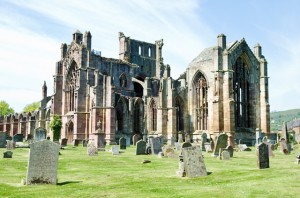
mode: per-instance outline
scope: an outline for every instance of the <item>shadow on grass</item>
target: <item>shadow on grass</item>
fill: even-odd
[[[62,186],[67,184],[76,183],[80,183],[83,181],[67,181],[63,182],[57,183],[57,185]]]
[[[207,172],[207,175],[211,175],[213,173],[211,172]]]

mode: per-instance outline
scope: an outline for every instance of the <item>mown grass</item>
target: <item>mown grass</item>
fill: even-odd
[[[73,148],[70,146],[66,149],[61,151],[59,158],[58,173],[58,185],[34,185],[26,186],[21,184],[21,179],[26,178],[28,155],[29,150],[24,148],[19,148],[13,151],[13,159],[8,159],[0,158],[0,197],[144,197],[148,198],[167,197],[300,197],[300,164],[295,164],[295,157],[300,151],[297,146],[290,155],[283,155],[277,150],[274,158],[270,158],[270,168],[261,170],[256,167],[256,156],[254,147],[251,152],[235,152],[233,158],[228,161],[223,161],[216,158],[212,157],[210,153],[203,153],[207,171],[211,173],[207,177],[189,178],[181,178],[175,175],[178,168],[178,158],[159,158],[153,155],[143,155],[135,156],[135,146],[127,147],[120,155],[114,156],[109,152],[99,152],[99,156],[88,156],[86,148],[80,147]],[[151,160],[151,163],[144,164],[140,163],[145,159]],[[0,149],[2,153],[6,149]]]

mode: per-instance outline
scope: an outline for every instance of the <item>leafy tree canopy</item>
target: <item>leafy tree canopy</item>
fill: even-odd
[[[9,114],[14,113],[14,109],[8,106],[10,105],[5,101],[3,100],[1,101],[0,102],[0,116],[8,115]]]
[[[33,103],[26,105],[23,109],[24,112],[28,113],[39,109],[40,107],[40,102],[33,102]]]
[[[53,132],[53,141],[58,141],[60,138],[60,131],[62,127],[62,122],[60,116],[59,116],[55,114],[54,114],[49,126]]]

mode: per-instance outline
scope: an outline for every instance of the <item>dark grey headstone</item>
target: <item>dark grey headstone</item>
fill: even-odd
[[[73,146],[78,146],[80,141],[79,139],[75,139],[74,142]]]
[[[126,142],[126,138],[122,137],[119,139],[119,143],[120,149],[126,149],[126,144],[127,146]]]
[[[142,140],[138,140],[140,141],[137,141],[136,146],[136,155],[142,155],[146,153],[146,142]]]
[[[62,140],[61,138],[61,145],[62,147],[66,147],[67,145],[68,139],[67,138],[63,138]]]
[[[26,182],[27,185],[34,184],[56,184],[57,180],[57,175],[58,161],[59,155],[60,145],[48,140],[43,140],[34,143],[30,145],[30,149],[29,156],[27,173]]]
[[[46,138],[46,129],[41,127],[37,128],[36,128],[34,132],[34,142],[40,141],[41,140],[45,140]]]
[[[181,147],[182,148],[192,147],[192,144],[189,142],[184,142]]]
[[[187,177],[194,177],[203,176],[207,176],[207,172],[206,169],[202,155],[200,147],[197,147],[194,146],[190,147],[182,148],[182,153],[184,165],[184,169]]]
[[[11,140],[14,139],[10,136],[7,136],[6,139],[7,140]]]
[[[23,142],[23,137],[24,139],[23,134],[15,134],[13,137],[13,141],[16,142]]]
[[[267,145],[263,143],[262,143],[258,145],[257,150],[257,165],[259,169],[262,169],[269,168],[269,156],[268,145]]]
[[[150,138],[152,139],[148,139],[150,140],[151,152],[151,153],[156,155],[160,152],[162,152],[161,145],[161,143],[160,138]]]
[[[130,142],[131,144],[130,140],[130,137],[126,136],[125,135],[126,142],[126,146],[129,147],[130,147]]]
[[[231,158],[232,157],[233,157],[234,150],[232,146],[230,145],[229,144],[226,148],[226,149],[229,153]]]
[[[228,135],[226,134],[220,134],[218,137],[216,142],[217,142],[214,149],[214,153],[212,153],[216,156],[220,155],[219,154],[219,149],[222,148],[226,148],[227,146],[228,139]]]
[[[12,158],[12,156],[13,152],[9,151],[7,151],[3,153],[3,158]]]
[[[5,148],[6,146],[6,133],[4,132],[0,132],[0,148]]]

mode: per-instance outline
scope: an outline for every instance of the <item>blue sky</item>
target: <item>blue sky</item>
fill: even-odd
[[[53,78],[55,63],[60,57],[60,43],[70,43],[74,32],[78,29],[82,32],[89,30],[92,34],[92,48],[101,51],[102,55],[106,57],[118,58],[118,32],[124,32],[125,35],[135,39],[150,42],[163,38],[164,42],[163,52],[164,62],[171,65],[171,74],[174,79],[184,72],[188,65],[203,49],[217,44],[217,35],[223,32],[227,37],[227,42],[238,40],[245,38],[251,49],[258,42],[262,47],[262,51],[268,62],[269,85],[271,111],[300,108],[300,83],[299,79],[300,69],[300,1],[294,0],[283,1],[279,0],[251,0],[247,1],[235,0],[176,0],[132,0],[128,1],[116,0],[92,0],[88,1],[70,0],[53,0],[49,1],[33,0],[0,0],[0,100],[5,100],[18,112],[22,111],[24,106],[42,98],[41,88],[45,79],[48,86],[48,95],[52,94]]]

